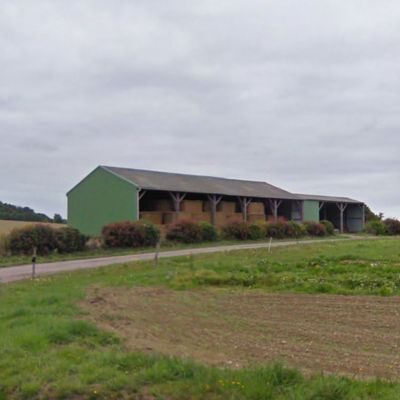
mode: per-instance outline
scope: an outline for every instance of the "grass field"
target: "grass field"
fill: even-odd
[[[11,232],[13,229],[20,228],[24,227],[28,225],[37,224],[36,222],[22,221],[21,221],[0,220],[0,236],[5,235]],[[61,227],[66,225],[60,224],[54,224],[52,223],[48,225],[50,225],[53,227]]]
[[[400,239],[380,239],[372,241],[349,241],[274,249],[270,254],[265,250],[244,251],[160,260],[158,269],[150,263],[136,263],[54,276],[0,287],[0,399],[70,398],[77,399],[264,399],[293,400],[398,399],[400,391],[398,347],[399,343]]]

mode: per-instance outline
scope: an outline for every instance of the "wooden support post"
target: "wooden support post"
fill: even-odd
[[[347,204],[343,203],[336,203],[337,207],[339,208],[340,214],[340,232],[343,233],[344,233],[344,211],[346,210],[347,206]]]
[[[146,190],[139,189],[137,193],[137,220],[141,219],[140,218],[140,202],[143,197],[147,192]]]
[[[139,199],[140,201],[147,192],[147,190],[140,190],[139,193]]]
[[[325,202],[320,202],[319,205],[319,210],[321,211],[325,204]]]
[[[250,204],[252,200],[251,198],[243,197],[238,197],[242,213],[244,222],[247,222],[248,218],[248,205]]]
[[[279,207],[282,203],[282,200],[272,199],[269,200],[270,206],[271,207],[273,214],[275,222],[276,221],[278,220],[278,211]]]
[[[211,215],[212,225],[215,226],[216,226],[216,219],[217,207],[219,203],[222,199],[222,196],[219,196],[215,194],[211,194],[213,195],[207,195],[208,198],[211,204]]]
[[[173,200],[176,219],[178,219],[180,211],[180,204],[184,199],[186,197],[186,193],[175,192],[169,192],[170,195]]]

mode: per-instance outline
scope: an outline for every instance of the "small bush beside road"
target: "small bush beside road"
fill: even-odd
[[[383,221],[386,229],[386,233],[389,235],[400,235],[400,221],[396,219],[389,218]]]
[[[308,234],[312,236],[325,236],[328,234],[327,231],[326,226],[321,223],[311,221],[307,221],[303,223],[305,224],[304,225]]]
[[[374,220],[367,223],[364,230],[367,233],[372,234],[377,236],[384,235],[388,235],[392,236],[396,235],[400,235],[400,220],[392,218],[388,218],[384,220]]]
[[[156,245],[160,238],[160,230],[154,225],[145,221],[124,221],[122,222],[116,222],[105,226],[102,231],[102,236],[105,247],[118,248],[128,247],[132,248],[152,246]]]
[[[166,234],[166,239],[173,242],[184,243],[197,243],[202,241],[202,230],[198,224],[189,220],[183,220],[174,223],[168,226]]]
[[[244,222],[234,222],[229,224],[228,224],[223,227],[222,230],[223,237],[227,239],[242,240],[249,240],[250,238],[250,225]]]
[[[211,224],[207,222],[203,221],[198,223],[201,231],[202,241],[206,242],[210,242],[217,241],[218,239],[218,233],[216,228]]]
[[[13,230],[7,238],[6,241],[6,246],[11,254],[31,254],[34,247],[36,248],[38,255],[47,255],[52,252],[56,251],[60,253],[69,253],[84,250],[86,239],[78,230],[69,227],[55,229],[48,225],[38,224],[37,225],[27,226],[23,228]]]
[[[322,224],[325,228],[326,230],[328,235],[333,235],[335,230],[335,228],[331,221],[323,220],[319,223]]]

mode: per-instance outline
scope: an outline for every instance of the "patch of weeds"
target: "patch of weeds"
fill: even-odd
[[[101,331],[93,325],[85,321],[78,320],[68,321],[69,322],[60,323],[54,326],[50,327],[47,333],[47,338],[50,343],[59,344],[65,344],[73,342],[77,339],[82,340],[88,340],[88,343],[95,345],[103,345],[114,344],[118,342],[118,338],[109,333]]]
[[[316,386],[313,390],[312,394],[309,396],[309,400],[345,400],[350,399],[349,395],[350,391],[350,387],[349,382],[345,379],[338,379],[332,378],[329,380],[321,380],[317,382]]]

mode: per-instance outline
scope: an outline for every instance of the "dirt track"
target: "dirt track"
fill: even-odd
[[[194,358],[203,363],[233,367],[280,360],[291,366],[297,367],[307,374],[321,372],[334,373],[361,378],[377,377],[398,379],[400,375],[400,297],[392,297],[307,295],[289,294],[268,294],[257,292],[229,292],[218,290],[202,290],[178,292],[154,288],[115,289],[92,289],[83,307],[90,311],[90,318],[102,327],[115,332],[125,339],[127,347],[132,350],[153,351],[167,354]]]

